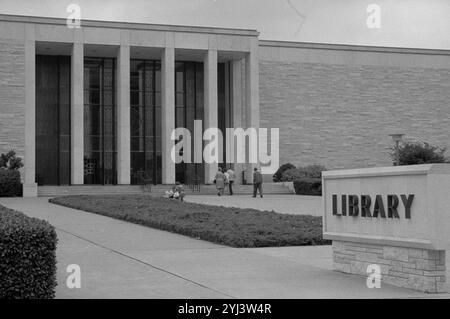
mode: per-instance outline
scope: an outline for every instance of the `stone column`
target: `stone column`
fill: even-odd
[[[84,46],[82,42],[75,42],[73,45],[71,61],[71,183],[75,185],[82,184],[84,183]]]
[[[242,60],[233,60],[232,63],[232,101],[233,127],[236,128],[242,127],[245,122],[245,119],[243,115],[243,102],[242,89],[244,82],[242,76],[242,69],[243,65]],[[236,174],[235,184],[242,184],[242,172],[244,168],[245,170],[245,165],[241,163],[234,163],[234,170]],[[232,151],[234,154],[233,158],[236,159],[236,154],[240,153],[245,153],[246,150],[244,145],[241,149],[237,149],[233,142],[233,149]]]
[[[130,49],[129,45],[121,44],[119,50],[118,58],[117,79],[117,180],[118,184],[130,184],[131,179],[130,174]]]
[[[211,49],[205,54],[204,61],[204,129],[213,128],[218,128],[218,98],[217,75],[217,50]],[[211,184],[218,169],[218,163],[205,163],[205,184]]]
[[[37,185],[35,179],[35,32],[34,25],[26,25],[25,36],[25,151],[24,168],[23,191],[23,197],[33,197],[37,196]]]
[[[162,184],[175,184],[175,163],[171,157],[171,151],[175,142],[171,140],[171,135],[175,127],[175,51],[173,47],[167,47],[163,50],[162,59],[161,79],[162,95],[162,175]]]
[[[252,47],[249,53],[247,53],[245,60],[245,70],[246,92],[246,124],[247,128],[251,127],[256,129],[258,132],[259,126],[259,68],[258,47],[258,43],[256,38],[252,43]],[[253,168],[259,165],[258,164],[250,163],[247,166],[246,174],[247,182],[252,183],[253,181]]]

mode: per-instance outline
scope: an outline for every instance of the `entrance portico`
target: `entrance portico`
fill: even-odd
[[[181,176],[200,176],[203,183],[211,183],[219,164],[175,164],[170,155],[175,142],[170,136],[176,127],[194,129],[193,120],[203,120],[203,130],[212,127],[224,129],[228,127],[259,128],[259,104],[258,35],[257,31],[225,29],[137,24],[112,22],[84,21],[79,29],[67,27],[64,19],[30,18],[23,25],[25,29],[26,79],[24,196],[37,196],[37,183],[46,185],[45,155],[55,154],[55,173],[52,185],[68,185],[62,177],[67,173],[71,185],[92,184],[136,184],[136,170],[148,171],[154,183],[173,184]],[[49,76],[59,91],[51,93],[37,91],[36,83],[42,86],[43,77],[37,77],[36,70],[47,70],[40,65],[42,56],[68,57],[46,61],[48,69],[57,64],[60,76]],[[43,111],[50,95],[55,96],[53,101],[58,110],[54,115],[57,123],[53,132],[41,132],[41,138],[37,138],[36,127],[38,119],[46,117],[34,113]],[[237,175],[244,169],[252,170],[251,165],[235,164]],[[65,83],[61,70],[67,66],[70,75]],[[66,103],[71,106],[65,111],[60,107]],[[65,132],[64,118],[68,120]],[[69,84],[68,95],[64,90]],[[44,147],[38,144],[47,141]],[[227,152],[224,146],[223,155]]]

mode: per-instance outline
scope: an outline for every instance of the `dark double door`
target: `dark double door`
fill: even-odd
[[[36,58],[36,129],[36,182],[40,185],[66,185],[70,184],[71,161],[70,144],[71,133],[70,118],[70,80],[71,62],[69,56],[51,56],[37,55]]]
[[[62,56],[36,55],[36,175],[36,182],[40,185],[69,185],[71,181],[71,120],[70,116],[71,72],[71,56]],[[115,83],[115,59],[108,58],[86,58],[84,68],[84,184],[116,184],[117,180],[116,159],[116,126]]]

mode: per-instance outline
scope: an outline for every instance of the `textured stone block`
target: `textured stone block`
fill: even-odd
[[[407,262],[395,260],[391,260],[390,263],[393,266],[400,268],[408,268],[415,269],[416,267],[416,263],[414,262]]]
[[[345,253],[346,251],[346,247],[344,243],[342,242],[337,241],[333,241],[332,244],[332,248],[334,252],[341,252]]]
[[[418,249],[410,248],[409,247],[408,252],[409,257],[422,258],[423,256],[424,250]]]
[[[407,287],[412,289],[419,290],[424,292],[433,293],[439,292],[437,289],[437,283],[435,279],[433,278],[428,278],[423,276],[417,275],[410,275],[407,280]]]
[[[357,260],[369,262],[376,263],[380,262],[378,255],[373,253],[360,252],[356,254],[356,258]]]
[[[419,275],[423,275],[424,273],[424,271],[419,269],[410,268],[404,267],[402,267],[402,271],[406,273],[414,274]]]
[[[399,247],[386,246],[384,247],[383,248],[383,258],[390,260],[401,261],[408,261],[409,258],[408,253],[408,249],[401,248]]]
[[[417,269],[428,270],[435,270],[437,265],[435,260],[425,259],[416,259],[415,261],[416,267]],[[412,257],[411,260],[414,260]]]
[[[343,272],[346,273],[350,273],[350,264],[348,263],[342,263],[334,262],[333,264],[333,268],[337,271]]]
[[[333,249],[334,269],[340,271],[352,274],[367,276],[367,269],[369,265],[374,264],[379,265],[382,277],[382,282],[406,288],[418,290],[431,293],[443,292],[446,278],[445,266],[437,266],[442,260],[445,264],[445,254],[441,251],[436,251],[421,249],[414,249],[403,247],[397,247],[382,245],[372,245],[370,249],[363,244],[354,242],[336,241],[333,242]],[[369,250],[376,251],[381,251],[382,253],[373,253],[367,251]],[[424,256],[435,259],[423,259]],[[353,254],[348,254],[349,250]]]

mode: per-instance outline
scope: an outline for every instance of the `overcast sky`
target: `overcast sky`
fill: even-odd
[[[260,39],[313,42],[355,44],[384,46],[450,49],[450,0],[278,0],[108,0],[0,0],[0,13],[57,17],[67,18],[66,8],[70,3],[77,3],[81,8],[81,18],[86,19],[166,24],[210,26],[255,29],[261,32]],[[369,4],[378,4],[381,9],[381,29],[369,29],[365,24],[369,15],[366,11]]]

